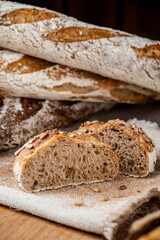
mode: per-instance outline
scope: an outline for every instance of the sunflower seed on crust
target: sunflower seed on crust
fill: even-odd
[[[40,137],[40,140],[44,139],[48,134],[48,131],[47,131],[43,133],[42,133]]]
[[[78,201],[73,203],[75,204],[73,205],[77,206],[81,206],[85,203],[82,201]]]

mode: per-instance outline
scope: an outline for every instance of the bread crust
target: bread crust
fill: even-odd
[[[160,95],[152,91],[126,83],[92,73],[53,63],[43,60],[7,50],[0,50],[0,89],[1,95],[6,96],[24,97],[40,99],[57,100],[70,100],[72,101],[76,100],[96,102],[106,102],[104,101],[112,102],[145,103],[160,99]]]
[[[15,147],[19,145],[24,144],[28,139],[34,135],[38,134],[50,128],[66,126],[76,121],[86,118],[90,115],[105,108],[105,109],[109,109],[114,105],[107,103],[96,103],[74,102],[70,102],[50,101],[46,100],[46,101],[32,99],[20,98],[1,98],[0,101],[0,150],[4,150]]]
[[[29,156],[33,154],[44,145],[52,139],[53,142],[56,138],[63,137],[67,136],[66,135],[66,132],[59,131],[56,129],[52,129],[54,130],[48,130],[40,134],[35,136],[32,138],[19,149],[15,152],[15,154],[16,158],[15,163],[18,162],[20,166],[24,164],[25,159],[28,159],[28,155]],[[45,137],[41,138],[44,134],[45,134]]]
[[[132,124],[132,125],[124,121],[119,119],[114,119],[116,120],[110,120],[107,122],[106,123],[102,122],[95,121],[91,122],[87,121],[86,123],[81,124],[81,126],[79,129],[80,132],[82,128],[86,128],[87,129],[91,127],[91,128],[96,130],[101,131],[102,128],[106,128],[110,126],[117,126],[121,129],[122,129],[129,135],[141,144],[145,150],[145,151],[152,152],[155,145],[151,139],[147,135],[143,130],[142,128],[138,127],[134,124]]]
[[[16,158],[15,159],[13,167],[13,171],[16,178],[20,187],[25,191],[31,192],[31,190],[27,190],[23,185],[21,179],[21,178],[25,177],[23,171],[25,167],[33,157],[36,157],[42,149],[45,150],[50,145],[60,139],[64,140],[63,141],[67,138],[69,139],[73,139],[73,142],[78,142],[76,143],[80,144],[83,142],[85,143],[89,142],[91,144],[96,144],[96,146],[100,146],[105,147],[106,150],[111,153],[111,154],[116,162],[116,170],[112,178],[108,179],[109,181],[113,178],[118,174],[119,170],[119,161],[117,155],[116,155],[108,144],[104,144],[96,135],[92,134],[85,134],[80,135],[76,134],[72,135],[70,133],[68,134],[65,132],[59,131],[56,129],[52,130],[49,130],[31,139],[20,149],[16,152],[15,153]],[[43,189],[33,190],[34,192],[37,191],[49,189],[53,189],[54,188],[52,185],[51,187]],[[99,180],[96,180],[93,182],[99,182]],[[74,183],[72,181],[71,185]],[[80,183],[75,183],[78,184],[82,184]],[[63,186],[58,186],[61,187]]]
[[[118,119],[114,119],[116,120],[109,120],[107,123],[95,121],[93,122],[87,122],[82,124],[78,130],[78,133],[82,134],[85,132],[89,132],[90,129],[94,133],[100,134],[103,130],[108,128],[109,127],[118,127],[118,129],[123,130],[129,137],[134,139],[137,143],[138,142],[145,153],[146,157],[146,162],[148,171],[145,176],[150,172],[153,172],[156,161],[155,145],[151,138],[148,137],[146,133],[141,129],[143,128],[138,127],[134,124],[130,125],[132,124],[126,123],[125,121]]]
[[[116,30],[96,26],[78,21],[78,20],[59,13],[28,5],[12,2],[6,2],[0,1],[0,46],[53,62],[54,62],[96,73],[107,77],[124,81],[159,92],[160,92],[160,42],[139,37],[131,34]]]

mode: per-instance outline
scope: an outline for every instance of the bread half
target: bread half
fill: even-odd
[[[35,137],[25,144],[19,151],[15,153],[16,157],[13,169],[14,173],[19,185],[24,191],[31,192],[36,192],[41,190],[58,188],[64,186],[75,184],[98,182],[112,179],[118,174],[119,168],[119,161],[113,150],[106,144],[99,140],[99,138],[92,134],[78,135],[68,135],[64,132],[60,132],[56,130],[52,130],[44,132],[40,135]]]
[[[120,173],[136,177],[143,177],[147,176],[150,172],[154,171],[154,167],[156,162],[155,146],[151,139],[146,135],[142,129],[135,126],[134,124],[132,125],[118,119],[114,120],[111,120],[106,123],[94,121],[95,122],[87,122],[81,125],[82,126],[78,129],[79,134],[89,133],[93,133],[97,135],[103,142],[109,144],[118,156],[120,164]]]

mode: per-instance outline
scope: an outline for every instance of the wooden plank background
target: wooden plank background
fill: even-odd
[[[154,39],[160,40],[160,0],[39,0],[16,0],[19,2],[26,3],[48,8],[68,15],[73,16],[83,21],[102,26],[112,27],[113,28],[123,30],[132,33],[137,34],[144,37],[148,37]]]

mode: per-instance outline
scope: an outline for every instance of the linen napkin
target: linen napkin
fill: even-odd
[[[143,233],[144,225],[151,222],[159,217],[158,212],[160,208],[160,164],[157,162],[156,170],[146,178],[134,178],[122,175],[118,175],[114,180],[101,183],[97,183],[85,185],[81,185],[74,188],[70,186],[61,189],[45,191],[37,193],[27,193],[22,191],[17,185],[12,172],[12,166],[14,159],[13,151],[0,153],[0,203],[7,206],[23,211],[63,224],[83,230],[104,235],[109,240],[129,239],[129,236],[135,236],[137,232]],[[158,125],[143,120],[155,121],[160,124],[160,116],[157,115],[160,104],[155,105],[131,106],[121,105],[107,113],[105,111],[92,117],[91,121],[96,119],[106,121],[109,119],[118,118],[127,120],[130,118],[137,118],[144,121],[131,120],[143,125],[144,128],[149,129],[147,133],[151,136],[156,145],[157,156],[159,153],[159,143],[157,139],[160,134]],[[141,224],[141,230],[137,226],[136,221],[145,222],[145,224]],[[75,202],[79,202],[83,201],[85,203],[81,206],[75,206]],[[77,128],[78,124],[66,129],[64,130],[72,130]],[[121,188],[122,185],[126,187],[122,191]],[[150,109],[150,114],[146,109],[146,108]],[[96,189],[100,190],[97,192],[94,190]],[[142,111],[137,111],[142,108]]]

